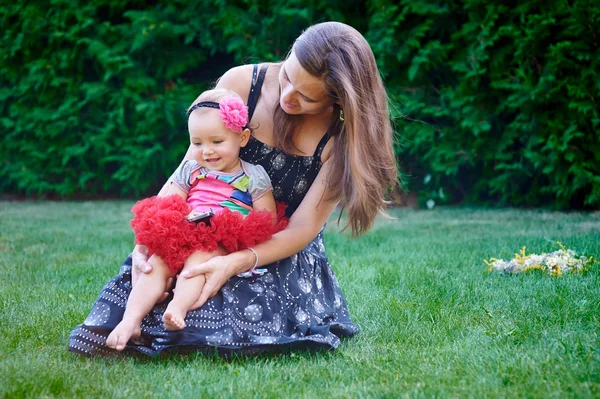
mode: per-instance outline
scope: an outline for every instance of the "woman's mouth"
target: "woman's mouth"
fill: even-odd
[[[282,108],[290,110],[294,109],[296,106],[295,104],[291,104],[286,102],[282,102]]]

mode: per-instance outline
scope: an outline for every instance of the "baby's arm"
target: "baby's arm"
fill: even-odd
[[[264,168],[259,165],[247,165],[251,172],[249,189],[252,199],[253,204],[252,205],[254,211],[267,211],[271,213],[272,217],[272,222],[274,225],[277,221],[276,206],[274,197],[272,184],[269,176]]]
[[[180,196],[181,197],[186,201],[188,197],[188,193],[187,193],[176,184],[175,183],[171,178],[160,191],[158,195],[160,197],[164,197],[175,194]]]
[[[140,272],[146,273],[150,273],[153,268],[152,264],[148,261],[148,248],[144,245],[136,244],[132,253],[132,265],[133,269],[132,274],[132,283],[135,287]],[[177,195],[187,201],[188,193],[178,185],[181,183],[176,183],[175,176],[186,163],[182,162],[178,169],[174,172],[167,182],[159,192],[158,197],[166,197],[170,195]],[[171,279],[167,283],[167,288],[165,291],[171,286]],[[161,298],[160,301],[166,299],[166,291]]]
[[[159,197],[163,197],[174,194],[180,195],[182,198],[187,199],[187,192],[191,188],[190,183],[190,177],[196,167],[197,169],[197,163],[192,159],[187,157],[191,154],[191,146],[186,157],[172,174],[168,180],[164,185],[158,194]]]
[[[271,190],[261,197],[253,202],[253,210],[258,211],[265,210],[270,212],[272,216],[272,223],[276,223],[277,219],[276,210],[276,206],[274,198]]]
[[[160,191],[158,195],[160,197],[165,197],[171,195],[178,195],[185,200],[187,200],[189,193],[185,191],[175,183],[175,180],[172,176],[167,183],[163,187]],[[192,210],[187,216],[188,217],[194,216],[199,213]],[[173,173],[175,174],[177,172],[177,171]]]

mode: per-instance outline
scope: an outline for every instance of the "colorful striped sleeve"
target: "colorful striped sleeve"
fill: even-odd
[[[190,179],[193,172],[199,168],[199,166],[195,160],[184,160],[175,171],[172,176],[173,181],[179,188],[188,193],[191,187]]]

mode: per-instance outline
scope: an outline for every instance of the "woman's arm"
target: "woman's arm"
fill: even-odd
[[[288,257],[304,249],[318,234],[337,206],[338,201],[326,201],[327,193],[327,185],[326,181],[331,163],[325,162],[305,197],[290,219],[288,226],[282,231],[277,233],[269,240],[254,247],[259,257],[259,266],[269,264]],[[254,264],[241,264],[239,270],[233,270],[234,274],[246,271]]]
[[[277,233],[269,240],[254,247],[258,257],[258,266],[269,264],[288,257],[302,250],[315,238],[337,206],[338,201],[327,201],[327,179],[331,163],[325,162],[302,202],[290,219],[288,226],[282,231]],[[211,297],[215,295],[228,279],[237,274],[247,271],[253,266],[255,261],[254,254],[246,249],[228,255],[215,257],[202,264],[193,267],[186,273],[182,273],[183,277],[189,278],[204,274],[207,280],[199,299],[192,307],[194,309],[200,307]]]

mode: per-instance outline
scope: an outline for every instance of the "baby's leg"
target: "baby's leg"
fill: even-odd
[[[173,299],[169,304],[164,314],[163,321],[167,330],[174,331],[183,329],[186,325],[184,320],[190,308],[198,299],[201,293],[203,287],[206,280],[204,274],[196,277],[187,279],[185,278],[179,278],[177,281]],[[192,254],[185,262],[183,270],[184,271],[193,266],[202,263],[215,256],[225,254],[224,250],[220,249],[212,253],[197,251]]]
[[[143,318],[147,315],[163,294],[167,279],[172,276],[167,265],[157,256],[153,255],[149,261],[153,268],[149,274],[141,274],[131,292],[128,299],[125,312],[122,320],[115,328],[107,338],[107,346],[120,351],[124,349],[130,338],[139,336],[140,332],[140,325]]]

